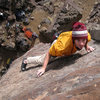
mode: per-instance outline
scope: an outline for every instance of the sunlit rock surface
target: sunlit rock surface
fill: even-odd
[[[90,33],[91,33],[92,39],[99,41],[100,41],[100,1],[98,1],[94,6],[87,21],[88,22],[87,25],[88,28]]]
[[[100,47],[100,43],[92,40],[89,44],[95,48],[95,51],[88,53],[83,49],[82,51],[78,52],[70,57],[65,57],[57,59],[49,64],[47,69],[48,69],[46,73],[42,76],[38,78],[37,77],[36,72],[37,74],[37,70],[42,66],[37,66],[36,68],[34,64],[31,64],[27,66],[28,70],[24,72],[21,72],[20,69],[22,58],[25,57],[43,54],[47,51],[48,51],[50,44],[43,44],[41,43],[36,46],[28,51],[26,54],[21,57],[17,59],[11,64],[11,68],[8,71],[2,78],[0,81],[0,100],[84,100],[83,97],[86,100],[99,100],[100,88]]]

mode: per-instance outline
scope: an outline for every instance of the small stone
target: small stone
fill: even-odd
[[[10,36],[8,36],[7,39],[10,39]]]
[[[31,20],[34,20],[34,17],[30,17]]]
[[[40,29],[41,25],[38,25],[38,29]]]
[[[46,32],[47,30],[47,28],[46,27],[42,27],[40,30],[40,32]]]

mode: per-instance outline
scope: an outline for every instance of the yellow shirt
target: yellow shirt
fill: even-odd
[[[50,55],[55,56],[69,56],[77,51],[77,50],[74,44],[73,45],[72,36],[72,31],[67,31],[69,32],[64,32],[60,34],[56,42],[50,47],[49,51]],[[88,34],[88,41],[92,40],[91,39],[91,37],[89,33]]]

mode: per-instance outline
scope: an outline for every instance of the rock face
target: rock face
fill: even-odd
[[[69,57],[63,57],[55,60],[48,64],[48,68],[46,73],[42,76],[38,78],[37,77],[36,73],[40,66],[35,67],[35,65],[33,64],[28,65],[27,68],[28,70],[25,72],[21,72],[20,69],[21,62],[23,57],[32,56],[43,54],[47,51],[50,45],[51,44],[45,44],[41,43],[36,46],[28,51],[26,54],[21,57],[17,59],[12,63],[10,68],[6,74],[4,75],[0,81],[0,100],[84,100],[83,97],[86,100],[99,100],[100,95],[100,54],[99,56],[100,50],[100,43],[99,43],[95,41],[91,41],[90,43],[95,49],[96,50],[90,53],[86,53],[86,52],[84,49]]]
[[[100,1],[98,1],[94,6],[93,10],[92,10],[90,15],[88,19],[88,24],[87,25],[92,37],[92,39],[99,41],[100,41]]]
[[[3,4],[5,3],[7,5],[5,2],[8,2],[9,6],[10,7],[6,9],[2,8],[2,9],[0,8],[0,20],[1,24],[0,25],[3,27],[0,27],[0,45],[5,48],[11,50],[17,50],[17,46],[20,47],[20,42],[18,45],[18,43],[20,40],[20,39],[18,40],[18,37],[20,37],[20,33],[22,33],[22,30],[18,27],[20,26],[25,27],[23,26],[29,27],[30,25],[29,25],[31,21],[31,17],[33,17],[36,15],[32,16],[32,12],[36,11],[36,9],[38,9],[36,13],[40,10],[40,9],[46,13],[46,17],[44,17],[42,21],[40,21],[36,27],[38,27],[37,31],[34,31],[39,34],[40,34],[40,36],[39,38],[41,42],[52,42],[53,39],[52,38],[54,33],[58,32],[59,33],[63,31],[71,30],[72,27],[71,27],[73,23],[80,20],[82,16],[82,15],[79,9],[72,1],[67,0],[63,0],[63,2],[59,0],[43,0],[39,1],[31,0],[18,0],[20,1],[14,0],[5,0],[3,3],[0,1]],[[32,45],[33,41],[27,41],[25,36],[23,32],[23,39],[21,39],[22,41],[25,40],[26,40],[27,44],[23,44],[24,46],[19,49],[23,51],[24,47],[25,48],[29,48],[24,50],[25,51],[26,51],[31,47],[30,42]],[[39,19],[37,19],[35,23],[38,22]],[[33,30],[36,28],[32,27],[32,31]],[[4,6],[2,5],[0,7],[3,7]],[[41,16],[41,14],[37,15],[40,16]],[[34,24],[32,25],[33,27],[34,25]],[[38,30],[39,32],[39,33],[37,32]],[[35,17],[34,19],[36,19]]]
[[[100,24],[92,23],[90,23],[87,25],[92,38],[93,39],[99,41],[100,41]]]
[[[82,16],[80,9],[80,8],[76,7],[78,6],[70,0],[63,0],[63,3],[62,0],[3,0],[5,1],[0,1],[1,2],[0,7],[0,47],[6,49],[6,50],[10,50],[18,53],[15,56],[15,58],[18,57],[19,53],[25,52],[27,51],[36,44],[37,44],[37,40],[39,42],[52,42],[54,38],[53,37],[55,33],[61,33],[62,31],[66,31],[71,30],[72,26],[73,23],[80,20]],[[32,35],[33,38],[29,39],[26,35],[25,31],[23,31],[23,29],[24,27],[29,28],[33,32],[31,33],[36,33],[36,36],[40,35],[38,36],[40,37],[36,37]],[[5,68],[4,64],[6,63],[6,59],[3,64],[0,61],[0,66],[1,68],[2,64]],[[6,8],[5,10],[4,5],[4,3]],[[4,54],[1,52],[0,52],[1,53],[0,55]]]
[[[4,71],[7,73],[1,78],[0,83],[0,100],[85,100],[99,100],[100,98],[100,64],[100,43],[92,40],[89,44],[96,48],[94,52],[88,53],[87,54],[85,50],[83,50],[69,57],[63,57],[49,63],[48,65],[47,72],[42,76],[38,78],[37,77],[36,73],[40,66],[38,66],[34,64],[29,64],[27,67],[27,71],[23,72],[19,71],[22,69],[20,68],[22,61],[23,57],[33,56],[43,54],[49,50],[50,44],[48,44],[40,43],[33,48],[31,49],[22,56],[19,58],[13,61],[8,71]],[[40,41],[45,42],[52,42],[52,37],[55,32],[59,33],[60,32],[70,30],[72,25],[75,21],[79,21],[81,19],[82,15],[79,9],[71,0],[32,0],[12,0],[10,1],[14,1],[10,9],[12,10],[13,14],[13,15],[8,12],[9,8],[9,6],[4,6],[4,2],[9,3],[10,0],[3,0],[3,5],[0,5],[0,7],[2,6],[7,11],[4,11],[4,15],[2,17],[2,10],[0,11],[0,15],[1,21],[5,22],[0,23],[0,45],[8,50],[15,50],[17,45],[21,50],[26,51],[30,46],[31,45],[30,40],[27,39],[22,31],[20,26],[19,19],[24,22],[23,24],[28,25],[30,22],[30,20],[26,18],[30,17],[30,19],[36,22],[37,22],[35,27],[40,33]],[[90,19],[88,19],[88,21],[87,25],[93,39],[98,40],[100,40],[99,30],[100,26],[100,20],[99,11],[100,5],[99,1],[98,1],[90,15]],[[42,13],[36,14],[40,11],[41,13],[41,11],[45,12],[46,16],[44,19],[38,21],[35,19],[40,19]],[[29,12],[31,12],[35,9],[36,12],[37,10],[35,17],[34,16],[30,16]],[[2,62],[3,58],[4,57],[0,57],[0,63]],[[24,8],[24,12],[23,10],[19,11],[18,9],[22,9],[22,5]],[[34,27],[33,23],[32,25],[32,29]],[[12,51],[11,51],[9,55],[13,53]],[[7,19],[7,22],[3,20]],[[15,21],[18,21],[18,23],[15,23]],[[0,0],[1,4],[2,0]],[[24,6],[24,2],[26,2],[25,4]],[[25,20],[22,19],[25,18]],[[10,30],[9,28],[10,25]],[[8,52],[3,52],[6,53]]]
[[[28,25],[30,22],[28,15],[32,13],[32,12],[35,8],[35,5],[36,7],[34,0],[33,2],[30,0],[31,1],[25,0],[3,0],[5,1],[0,1],[1,2],[0,5],[0,23],[1,21],[0,26],[0,44],[2,47],[7,49],[8,50],[17,50],[17,48],[18,44],[15,44],[19,41],[17,37],[21,35],[20,34],[21,32],[23,35],[24,40],[23,38],[24,41],[26,38],[24,34],[24,33],[22,33],[22,31],[19,27],[19,26],[23,27],[22,22],[24,25]],[[30,41],[30,43],[27,40],[26,41],[28,45],[28,47],[29,48],[24,50],[25,51],[26,51],[30,48],[30,44],[31,43],[32,45],[32,41]],[[21,47],[20,50],[24,51],[23,50],[23,49],[26,48],[27,48],[27,45],[25,44],[26,45],[22,44],[24,45],[22,49]],[[20,43],[19,46],[20,48]]]
[[[89,23],[95,23],[100,24],[100,1],[98,1],[94,6],[94,8],[92,10],[88,20]]]
[[[62,32],[71,30],[72,28],[73,23],[78,21],[82,18],[81,9],[76,6],[71,0],[69,0],[71,1],[67,0],[63,2],[58,1],[54,0],[55,1],[50,0],[50,2],[48,3],[43,5],[46,11],[48,11],[49,8],[49,16],[40,23],[40,29],[39,27],[40,37],[40,41],[42,37],[43,38],[45,38],[41,40],[45,40],[42,42],[52,42],[53,40],[53,38],[52,38],[55,33],[59,33],[58,34]]]

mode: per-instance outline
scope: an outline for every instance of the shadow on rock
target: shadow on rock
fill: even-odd
[[[88,54],[88,53],[82,55],[78,53],[73,55],[72,55],[68,57],[64,57],[58,58],[53,61],[50,62],[48,66],[46,71],[51,70],[49,69],[54,69],[58,70],[66,66],[73,65],[78,58],[79,60],[79,58],[84,56]]]
[[[95,44],[100,44],[100,41],[95,40],[94,43]]]
[[[26,71],[33,69],[37,67],[40,67],[42,65],[35,65],[37,66],[33,66],[26,68]]]
[[[47,71],[51,70],[49,69],[53,69],[56,70],[54,69],[58,70],[66,66],[73,65],[78,58],[79,60],[79,58],[84,56],[88,54],[88,53],[82,55],[78,53],[73,55],[72,55],[68,57],[64,57],[56,58],[52,61],[50,62],[49,63],[46,70]],[[34,65],[36,66],[31,66],[27,68],[26,67],[26,71],[33,69],[37,67],[41,67],[41,65]]]

